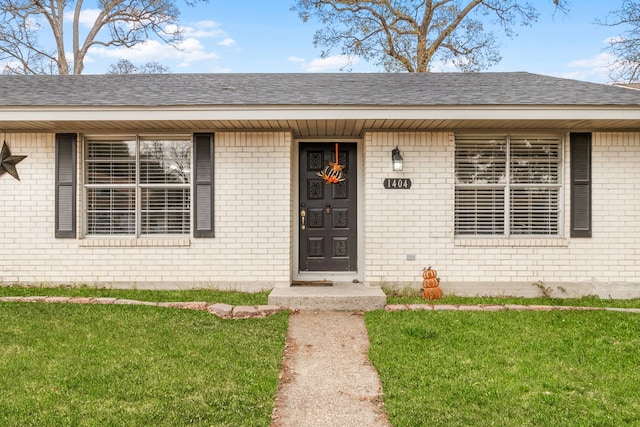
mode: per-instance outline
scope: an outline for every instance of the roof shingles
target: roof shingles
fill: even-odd
[[[486,106],[496,105],[517,106],[537,105],[614,106],[640,106],[640,92],[614,86],[577,81],[521,72],[513,73],[458,73],[394,74],[372,73],[368,74],[350,73],[328,74],[167,74],[50,76],[0,76],[0,107],[41,107],[54,106],[67,107],[224,106],[281,106],[285,105],[310,106]]]

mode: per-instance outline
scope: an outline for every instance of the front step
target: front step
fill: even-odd
[[[333,286],[295,286],[284,288],[274,288],[268,298],[269,305],[276,305],[284,308],[300,310],[358,311],[370,311],[384,308],[386,303],[386,294],[378,287],[369,287],[361,284],[345,283],[333,283]]]

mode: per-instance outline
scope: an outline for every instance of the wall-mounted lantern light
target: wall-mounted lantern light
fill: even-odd
[[[403,169],[403,158],[400,153],[400,151],[397,146],[396,148],[392,150],[392,170],[397,172],[398,171],[402,171]]]

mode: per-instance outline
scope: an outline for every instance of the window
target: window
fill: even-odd
[[[456,135],[455,160],[456,177],[455,192],[455,234],[460,236],[559,236],[561,228],[561,205],[560,200],[562,185],[561,161],[562,151],[561,137],[554,135]]]
[[[151,137],[134,136],[122,138],[109,138],[87,137],[85,141],[85,230],[87,235],[117,235],[140,236],[163,235],[189,235],[191,228],[191,172],[192,156],[191,139],[187,136],[173,136]]]

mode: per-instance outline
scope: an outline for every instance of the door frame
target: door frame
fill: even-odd
[[[365,260],[364,229],[364,169],[363,152],[364,140],[359,138],[329,137],[321,137],[313,138],[295,138],[292,145],[293,154],[292,169],[292,184],[293,192],[292,215],[293,245],[292,276],[294,281],[309,281],[328,280],[336,282],[351,282],[355,280],[363,281]],[[357,185],[357,229],[356,233],[357,239],[357,270],[348,272],[301,272],[299,267],[300,255],[300,220],[299,209],[300,199],[299,195],[300,153],[300,143],[334,143],[336,142],[356,143]]]

